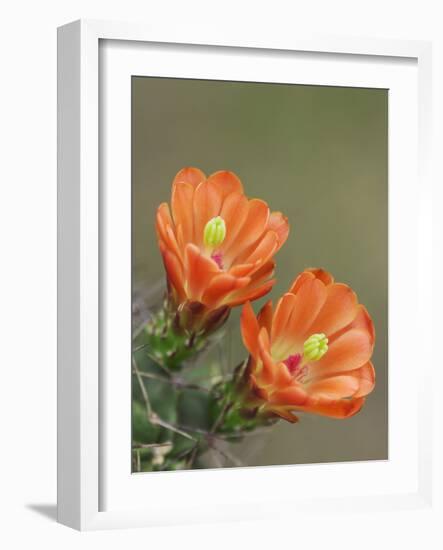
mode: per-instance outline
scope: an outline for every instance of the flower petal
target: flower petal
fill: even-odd
[[[305,406],[297,406],[296,411],[311,413],[334,418],[347,418],[354,415],[360,411],[365,401],[365,398],[347,399],[336,399],[321,398],[314,400],[309,400]]]
[[[250,277],[236,277],[226,273],[220,273],[213,278],[203,294],[202,301],[209,307],[214,307],[218,305],[228,298],[230,293],[240,288],[243,288],[248,285],[250,281]]]
[[[268,300],[263,306],[259,312],[257,318],[258,323],[260,327],[265,327],[269,335],[271,333],[272,324],[273,310],[272,301]]]
[[[185,248],[185,278],[187,285],[187,295],[190,300],[201,301],[201,297],[203,293],[209,285],[214,276],[221,272],[220,271],[216,263],[212,260],[203,255],[199,248],[190,242]]]
[[[255,359],[258,354],[258,339],[260,328],[253,309],[249,301],[244,304],[240,319],[242,339],[246,348]]]
[[[278,335],[276,335],[275,345],[279,355],[283,359],[288,356],[301,351],[303,344],[307,337],[307,333],[314,320],[323,306],[325,302],[327,294],[325,285],[318,279],[313,278],[305,281],[300,287],[295,297],[294,306],[291,311],[290,316],[285,326]]]
[[[357,307],[357,312],[356,316],[350,325],[350,328],[357,328],[361,330],[365,330],[369,335],[372,346],[375,344],[375,330],[373,322],[366,308],[361,304]]]
[[[327,286],[333,283],[334,283],[334,278],[330,273],[325,270],[321,268],[308,268],[304,270],[305,272],[313,274],[317,279],[319,279]]]
[[[179,248],[175,234],[171,226],[167,226],[166,229],[166,239],[164,242],[167,248],[176,255],[178,259],[182,260],[182,256],[180,248]]]
[[[252,287],[249,286],[245,288],[235,292],[229,299],[228,304],[232,307],[245,303],[248,300],[253,301],[262,297],[268,293],[272,288],[275,283],[275,279],[272,279],[258,286]]]
[[[232,275],[238,277],[249,275],[256,267],[256,265],[251,263],[247,263],[249,264],[238,264],[234,266],[231,267],[228,272]]]
[[[259,332],[258,343],[259,355],[262,363],[262,367],[261,371],[257,373],[257,381],[260,386],[264,385],[265,386],[273,384],[274,378],[274,371],[275,365],[272,359],[270,352],[270,343],[269,336],[265,328],[261,328]]]
[[[278,389],[286,388],[295,383],[298,387],[298,383],[294,381],[292,376],[289,371],[287,367],[284,363],[280,362],[275,365],[274,374],[274,379],[273,383],[275,388]]]
[[[368,361],[368,363],[358,369],[351,371],[352,375],[358,378],[359,385],[358,389],[354,395],[354,397],[363,397],[371,393],[374,388],[375,384],[375,370],[372,363]]]
[[[235,173],[225,170],[221,170],[223,171],[218,171],[209,176],[207,181],[211,185],[215,186],[219,192],[219,193],[223,200],[226,197],[230,194],[234,192],[241,194],[243,193],[243,187],[241,181]]]
[[[195,189],[201,182],[206,180],[206,176],[200,169],[193,167],[185,167],[178,172],[175,177],[173,181],[173,188],[176,184],[187,183],[193,186]]]
[[[359,368],[340,373],[340,376],[351,376],[355,379],[357,386],[355,393],[352,394],[352,397],[363,397],[371,393],[375,385],[375,370],[372,363],[370,361]],[[318,382],[323,382],[323,381],[336,378],[335,374],[326,373],[322,376],[314,378],[310,386],[311,387]]]
[[[289,226],[288,219],[280,212],[272,212],[269,217],[268,228],[277,233],[278,237],[278,250],[285,243],[288,237],[289,233]]]
[[[230,295],[226,303],[230,305],[231,307],[245,303],[248,300],[252,301],[261,297],[267,293],[272,287],[275,282],[275,279],[268,279],[273,275],[274,269],[274,265],[273,261],[269,261],[252,274],[250,283],[246,287],[239,290]]]
[[[277,234],[273,231],[267,231],[263,237],[258,243],[255,249],[247,259],[247,263],[251,264],[255,264],[257,262],[264,263],[268,261],[273,255],[276,251],[278,246],[278,238]]]
[[[192,212],[193,204],[194,188],[191,183],[181,182],[173,186],[171,201],[171,204],[173,216],[176,226],[181,226],[181,233],[183,241],[182,246],[193,240],[194,234],[194,228]]]
[[[296,423],[299,421],[298,417],[291,412],[292,411],[287,409],[289,408],[281,407],[272,407],[270,410],[282,418],[291,423]]]
[[[352,370],[362,366],[370,359],[373,347],[368,332],[357,329],[353,329],[346,332],[330,344],[327,353],[318,361],[310,365],[309,370],[309,377],[312,378],[325,376]]]
[[[194,241],[197,246],[202,246],[203,242],[204,229],[207,222],[211,219],[219,214],[222,202],[222,196],[217,188],[207,180],[198,185],[194,192],[193,208],[194,224]],[[187,214],[192,217],[192,211]]]
[[[269,260],[263,264],[261,262],[257,269],[257,264],[254,268],[251,273],[251,277],[254,285],[258,285],[267,279],[273,276],[275,269],[275,264],[273,260]]]
[[[297,276],[293,282],[288,292],[295,294],[299,291],[299,290],[306,282],[311,281],[315,279],[315,275],[313,273],[306,271],[304,271]]]
[[[375,343],[375,331],[373,322],[370,316],[365,307],[361,304],[359,304],[356,309],[356,314],[353,320],[346,326],[329,336],[329,344],[331,344],[341,336],[345,333],[352,329],[357,329],[363,331],[367,333],[370,340],[372,347]]]
[[[353,396],[359,390],[359,380],[355,377],[349,374],[347,375],[334,376],[315,381],[308,385],[307,390],[309,394],[318,397],[325,397],[333,399],[348,398]]]
[[[284,333],[285,329],[296,303],[296,296],[291,293],[287,293],[278,301],[272,321],[271,338],[272,346],[274,355],[274,348],[278,348],[281,344],[284,338]],[[287,357],[281,357],[281,359],[285,359]]]
[[[308,397],[306,392],[302,386],[303,385],[293,382],[292,385],[286,387],[278,390],[272,393],[270,397],[270,403],[296,407],[302,406],[305,404]]]
[[[305,395],[303,388],[298,382],[294,381],[288,369],[284,363],[276,363],[274,362],[269,349],[270,345],[269,335],[266,328],[262,327],[259,332],[258,341],[259,354],[261,361],[262,369],[256,371],[256,376],[255,381],[258,386],[266,390],[267,394],[266,396],[268,400],[273,403],[280,402],[278,398],[272,399],[273,394],[280,390],[285,391],[291,386],[298,396]],[[283,400],[282,403],[287,405],[287,401]]]
[[[156,227],[158,238],[159,238],[165,241],[167,240],[167,235],[166,228],[169,226],[173,226],[173,221],[170,212],[169,207],[167,203],[161,203],[157,210],[156,217]]]
[[[235,241],[248,216],[249,210],[249,200],[242,194],[237,192],[233,192],[225,197],[220,213],[226,225],[226,236],[220,250],[223,253],[228,250],[230,245]]]
[[[167,248],[162,247],[162,256],[165,268],[167,274],[168,282],[175,290],[177,292],[180,299],[184,299],[185,295],[185,291],[183,286],[183,282],[184,278],[183,269],[181,263],[177,257],[171,252]]]
[[[249,252],[248,247],[255,243],[262,235],[267,226],[269,218],[269,208],[266,202],[259,199],[251,199],[248,204],[248,215],[235,239],[226,250],[225,255],[230,262],[243,263],[242,257],[247,258]]]
[[[350,287],[344,284],[336,283],[328,286],[326,290],[327,294],[326,301],[309,329],[310,333],[323,333],[329,336],[350,323],[356,316],[358,303],[356,295]]]

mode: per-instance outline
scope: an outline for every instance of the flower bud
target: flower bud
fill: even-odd
[[[325,334],[321,333],[310,335],[310,337],[304,342],[304,359],[308,361],[317,361],[323,357],[328,349],[328,339]]]
[[[206,247],[211,248],[216,248],[222,244],[226,236],[226,225],[224,220],[219,216],[217,216],[208,221],[204,229],[204,243]]]

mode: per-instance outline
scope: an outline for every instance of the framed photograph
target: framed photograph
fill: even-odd
[[[59,328],[58,389],[58,521],[81,530],[271,517],[333,509],[373,511],[432,507],[431,403],[424,390],[434,382],[428,320],[432,318],[432,292],[426,267],[432,263],[430,152],[430,44],[422,42],[313,37],[226,41],[222,37],[192,37],[121,23],[81,21],[61,27],[58,34]]]

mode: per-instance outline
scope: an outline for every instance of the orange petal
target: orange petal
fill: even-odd
[[[270,347],[269,334],[263,326],[260,330],[258,340],[259,353],[262,364],[262,370],[257,375],[257,383],[266,387],[267,395],[267,399],[271,399],[275,392],[281,390],[286,390],[289,386],[293,386],[303,393],[304,391],[299,383],[294,381],[288,369],[284,363],[278,363],[274,361],[271,355],[269,347]]]
[[[184,238],[182,225],[178,224],[175,228],[176,237],[177,241],[179,247],[182,252],[182,257],[185,245],[186,244]],[[193,222],[192,225],[193,227]]]
[[[253,301],[262,297],[268,293],[272,288],[275,283],[275,279],[272,279],[259,286],[252,288],[248,286],[234,293],[229,299],[230,300],[226,303],[232,307],[242,304],[249,300],[249,301]]]
[[[270,403],[274,403],[287,406],[291,406],[296,407],[303,406],[306,402],[308,397],[306,392],[303,388],[301,384],[294,382],[292,385],[282,389],[280,389],[272,393],[270,400]]]
[[[203,294],[202,301],[204,303],[209,307],[214,307],[220,304],[229,297],[229,294],[235,290],[242,288],[248,285],[250,281],[250,277],[235,277],[227,273],[220,273],[212,279],[208,287]]]
[[[336,283],[328,286],[326,290],[327,296],[325,303],[310,327],[308,332],[315,333],[323,333],[328,336],[346,326],[355,318],[357,311],[357,297],[351,288],[344,284]]]
[[[249,201],[243,194],[236,192],[232,192],[224,199],[220,214],[226,225],[226,237],[220,249],[223,254],[235,240],[248,216],[249,208]]]
[[[191,243],[186,245],[185,252],[185,277],[187,285],[187,295],[190,300],[201,301],[202,295],[209,285],[214,276],[221,272],[215,262],[203,255],[198,247]]]
[[[251,283],[246,287],[232,294],[227,302],[225,302],[232,306],[241,304],[248,300],[252,301],[261,297],[267,293],[272,287],[276,280],[267,280],[272,276],[274,269],[274,264],[271,260],[258,269],[251,277]]]
[[[185,297],[185,293],[184,289],[183,284],[184,277],[183,270],[181,263],[175,255],[167,249],[162,249],[162,256],[169,284],[174,288],[179,296],[180,300],[183,300]]]
[[[270,349],[270,342],[269,335],[267,331],[263,326],[259,331],[259,335],[258,339],[260,350],[263,352],[269,353]]]
[[[207,181],[218,189],[220,194],[223,199],[229,194],[234,192],[242,194],[243,192],[243,187],[241,182],[239,178],[232,172],[224,170],[213,173],[210,175]]]
[[[259,356],[262,362],[262,369],[259,374],[257,380],[260,386],[263,385],[272,385],[274,380],[274,370],[278,366],[274,363],[270,353],[270,345],[269,336],[265,328],[261,328],[259,332],[258,341]]]
[[[180,261],[181,261],[182,257],[182,253],[178,245],[176,237],[174,232],[171,226],[167,226],[166,229],[166,238],[164,242],[168,249],[175,254]]]
[[[161,203],[157,210],[156,217],[156,228],[158,237],[164,240],[167,240],[166,227],[173,226],[173,221],[170,214],[169,207],[167,203]]]
[[[347,399],[338,399],[338,400],[323,398],[315,400],[309,400],[305,406],[297,406],[297,411],[312,413],[334,418],[346,418],[354,415],[360,411],[365,401],[365,398]]]
[[[301,351],[302,346],[307,337],[308,330],[324,304],[326,299],[327,293],[325,285],[318,279],[313,278],[308,280],[301,286],[296,295],[295,307],[292,309],[290,317],[285,326],[278,336],[278,345],[276,339],[276,345],[278,348],[278,352],[283,358]]]
[[[375,331],[374,326],[372,320],[367,311],[365,307],[361,304],[359,304],[356,309],[356,314],[353,320],[346,326],[337,331],[329,336],[329,343],[331,344],[341,336],[347,332],[352,329],[358,329],[362,331],[367,332],[369,338],[372,346],[374,345],[375,341]]]
[[[203,242],[203,235],[205,226],[208,221],[219,214],[222,202],[222,197],[218,189],[207,181],[200,183],[194,192],[194,206],[193,210],[194,220],[194,242],[199,246],[201,246]],[[193,212],[189,212],[190,217]]]
[[[272,324],[273,310],[272,301],[268,300],[263,306],[259,312],[257,319],[260,327],[265,327],[269,335],[271,333]]]
[[[316,278],[320,279],[325,285],[329,285],[333,283],[334,283],[334,279],[332,275],[328,272],[327,271],[320,268],[308,268],[304,270],[305,272],[313,274]]]
[[[363,397],[369,394],[374,389],[376,377],[374,367],[370,361],[361,367],[351,370],[342,372],[339,376],[350,376],[354,378],[357,384],[357,388],[351,397]],[[318,382],[322,382],[328,379],[336,378],[333,373],[332,375],[327,373],[323,376],[320,376],[313,379],[311,386]]]
[[[277,234],[273,231],[267,231],[264,235],[262,239],[258,242],[257,246],[251,254],[247,259],[247,263],[255,264],[255,263],[260,261],[263,263],[267,262],[273,255],[276,251],[278,246],[278,238]]]
[[[271,340],[274,352],[274,347],[278,347],[282,340],[284,331],[296,303],[296,296],[291,293],[285,293],[280,299],[277,304],[272,323],[271,336]]]
[[[252,199],[248,205],[248,212],[247,217],[234,241],[230,244],[229,248],[225,248],[225,253],[227,258],[232,263],[237,257],[236,263],[245,263],[241,260],[241,256],[246,256],[248,247],[255,243],[262,235],[268,223],[269,217],[269,209],[267,203],[259,199]]]
[[[288,292],[290,292],[296,295],[299,290],[306,282],[311,281],[315,279],[315,275],[309,272],[305,271],[304,271],[296,277],[291,286]]]
[[[240,319],[242,339],[245,346],[254,358],[256,358],[258,354],[258,337],[260,328],[250,302],[246,302],[243,307]]]
[[[182,245],[193,241],[194,233],[193,214],[193,205],[194,187],[189,183],[182,182],[173,186],[171,204],[173,216],[176,225],[181,227],[183,241]]]
[[[346,332],[330,344],[327,352],[320,360],[310,365],[309,370],[309,376],[313,377],[330,375],[355,369],[365,364],[371,357],[373,348],[368,333],[362,330],[357,329],[353,329]]]
[[[375,342],[375,330],[373,322],[366,308],[361,304],[357,307],[357,313],[355,318],[349,326],[349,328],[357,328],[366,331],[369,335],[372,346]]]
[[[354,397],[363,397],[371,393],[374,388],[375,384],[375,370],[372,363],[368,362],[364,366],[354,370],[350,373],[358,379],[359,385],[358,389],[354,395]]]
[[[274,376],[273,385],[275,389],[282,389],[287,387],[293,384],[294,382],[293,378],[288,369],[284,363],[279,363],[275,366],[277,367],[274,371]]]
[[[257,263],[251,273],[252,281],[254,285],[257,285],[269,278],[273,276],[275,269],[275,264],[273,260],[270,260],[263,264],[259,263],[257,269]]]
[[[297,416],[295,415],[289,410],[285,408],[281,407],[272,407],[268,409],[275,413],[275,414],[288,421],[291,423],[297,423],[299,420]]]
[[[195,189],[198,185],[200,183],[206,179],[206,175],[199,169],[194,167],[185,167],[178,172],[175,177],[173,181],[173,187],[178,183],[188,183],[192,185]]]
[[[156,228],[159,241],[163,243],[164,247],[168,249],[176,255],[180,261],[182,257],[182,253],[177,241],[176,235],[173,228],[173,222],[170,215],[168,205],[164,203],[160,205],[157,211],[156,222]]]
[[[268,228],[276,232],[278,236],[278,250],[285,243],[288,237],[289,233],[289,226],[288,219],[280,212],[272,212],[269,217]]]
[[[308,385],[307,390],[310,395],[318,397],[325,397],[333,399],[336,399],[352,397],[359,389],[359,382],[357,378],[349,374],[347,375],[334,376],[315,381]]]
[[[247,264],[238,264],[234,266],[231,267],[228,272],[232,275],[238,277],[249,275],[254,269],[257,265],[249,263]]]

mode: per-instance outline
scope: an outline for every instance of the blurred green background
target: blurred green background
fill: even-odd
[[[290,237],[277,256],[277,282],[270,295],[275,301],[289,286],[295,275],[306,267],[320,266],[332,272],[337,280],[351,285],[374,319],[377,335],[374,359],[378,382],[362,411],[352,419],[338,420],[303,414],[300,423],[293,426],[281,420],[269,433],[262,445],[248,450],[249,441],[243,443],[248,465],[260,465],[379,459],[388,458],[388,372],[387,355],[388,227],[387,144],[388,122],[388,90],[332,87],[132,77],[133,285],[149,287],[164,277],[154,226],[156,208],[162,201],[169,201],[172,179],[180,168],[191,165],[199,167],[208,174],[221,169],[233,170],[241,179],[247,195],[265,199],[273,210],[281,210],[289,219],[291,227]],[[240,337],[237,308],[230,320],[229,333],[230,354],[234,365],[244,358],[245,352]],[[256,310],[264,300],[254,303]]]

